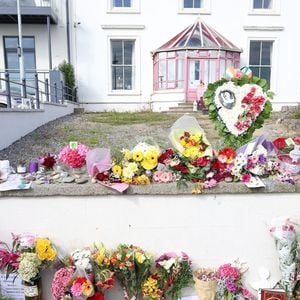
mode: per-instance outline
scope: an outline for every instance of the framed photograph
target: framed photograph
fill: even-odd
[[[225,91],[221,91],[218,96],[221,104],[222,104],[222,106],[228,109],[232,109],[235,105],[236,101],[236,98],[233,92],[228,90],[223,90]]]
[[[281,289],[271,289],[264,288],[260,289],[260,300],[285,300],[287,299],[285,290]]]

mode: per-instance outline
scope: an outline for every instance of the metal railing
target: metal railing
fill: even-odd
[[[51,0],[20,0],[20,6],[23,7],[53,7],[55,1]],[[0,0],[0,7],[16,7],[17,5],[17,0]]]
[[[41,103],[52,103],[63,104],[65,100],[76,102],[77,92],[76,88],[72,89],[65,85],[63,81],[50,83],[49,78],[49,73],[41,72],[30,73],[26,72],[27,77],[21,81],[17,80],[15,74],[11,72],[0,73],[0,106],[8,108],[36,109],[40,109]],[[31,76],[28,80],[28,74],[33,75],[33,79]],[[43,75],[44,80],[39,79]]]

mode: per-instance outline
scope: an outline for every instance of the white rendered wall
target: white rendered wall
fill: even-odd
[[[112,13],[108,11],[109,0],[98,1],[94,0],[85,1],[81,0],[75,0],[73,10],[74,20],[81,23],[73,29],[74,54],[79,90],[80,101],[88,104],[88,110],[114,109],[114,102],[119,102],[130,102],[127,110],[137,107],[142,107],[150,101],[152,92],[152,62],[151,51],[156,49],[193,22],[199,17],[245,51],[241,55],[241,65],[248,65],[248,47],[250,39],[275,39],[274,48],[272,79],[272,89],[277,95],[274,101],[277,110],[282,105],[295,104],[300,101],[299,77],[296,70],[300,67],[298,56],[299,42],[296,23],[298,19],[297,13],[300,8],[298,1],[288,1],[276,0],[278,8],[274,15],[249,15],[251,0],[240,1],[232,0],[227,1],[217,0],[208,0],[210,13],[201,15],[197,14],[185,14],[179,13],[179,5],[181,0],[166,1],[152,0],[154,1],[139,0],[140,8],[140,13]],[[137,65],[138,71],[137,88],[133,94],[111,96],[109,80],[109,37],[138,38],[138,52],[136,57],[141,62]],[[104,25],[126,25],[124,29],[103,29]],[[141,29],[136,29],[136,24]],[[253,26],[257,28],[249,30]]]
[[[75,107],[78,107],[78,104],[67,102],[67,105],[59,105],[48,103],[41,104],[42,110],[17,110],[11,109],[13,110],[4,109],[0,111],[0,150],[5,148],[14,142],[32,131],[48,122],[49,122],[63,116],[73,113]]]
[[[0,198],[0,205],[1,216],[0,223],[0,235],[2,240],[9,242],[11,232],[17,233],[30,232],[49,237],[59,248],[59,252],[66,254],[78,247],[88,246],[96,241],[102,242],[109,248],[114,248],[120,243],[131,243],[136,244],[158,255],[168,251],[186,251],[194,262],[193,267],[206,266],[218,266],[223,263],[230,262],[237,257],[248,262],[247,283],[258,280],[257,269],[264,266],[270,270],[272,280],[278,280],[280,276],[278,265],[278,257],[275,247],[275,243],[268,230],[267,224],[272,218],[280,216],[289,216],[295,219],[300,216],[299,194],[290,194],[254,194],[170,196],[120,196],[28,198]],[[50,300],[49,289],[53,274],[49,270],[44,277],[44,300]],[[113,294],[108,294],[107,300],[121,299],[118,288]],[[196,294],[194,289],[184,291],[188,295]]]

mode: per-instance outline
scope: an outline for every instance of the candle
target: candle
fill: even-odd
[[[5,174],[9,175],[11,171],[9,160],[0,160],[0,171]]]
[[[17,166],[17,173],[21,174],[26,173],[26,165],[23,163],[19,163]]]
[[[38,162],[32,161],[29,163],[28,170],[29,173],[34,173],[38,171]]]

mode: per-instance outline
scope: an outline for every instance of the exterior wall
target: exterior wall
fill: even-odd
[[[157,256],[170,251],[185,251],[191,258],[193,262],[193,268],[213,266],[218,266],[238,258],[248,263],[249,269],[245,278],[246,285],[250,288],[249,282],[259,282],[259,268],[264,267],[271,272],[271,281],[277,282],[280,277],[278,257],[274,240],[271,236],[267,224],[275,217],[289,216],[297,222],[300,214],[299,193],[281,194],[255,194],[209,195],[180,195],[174,196],[118,195],[86,197],[45,197],[41,198],[23,197],[0,197],[0,211],[14,213],[2,213],[0,235],[2,240],[7,242],[11,241],[11,232],[16,233],[29,232],[50,238],[58,248],[60,257],[64,256],[77,248],[81,248],[90,245],[94,242],[103,242],[108,249],[114,248],[120,243],[137,244]],[[53,275],[52,271],[43,272],[43,300],[51,300],[50,292]],[[104,297],[108,300],[121,299],[121,289],[117,287]],[[184,291],[184,295],[195,295],[195,290],[191,288]]]
[[[81,23],[73,29],[74,53],[74,61],[76,67],[80,101],[87,104],[86,109],[91,110],[108,110],[115,109],[122,104],[115,105],[115,103],[125,103],[125,110],[146,108],[151,100],[151,95],[153,91],[153,66],[151,52],[159,47],[175,35],[195,21],[199,14],[195,13],[184,14],[180,9],[181,0],[167,1],[152,0],[154,1],[137,0],[140,9],[135,13],[113,13],[108,9],[110,0],[102,1],[92,0],[88,1],[74,0],[73,11],[75,22]],[[241,54],[241,66],[248,65],[248,52],[249,40],[257,38],[274,40],[273,59],[273,66],[271,82],[271,88],[276,94],[274,101],[276,109],[283,105],[294,105],[300,101],[300,91],[296,71],[300,64],[297,58],[297,50],[300,46],[297,38],[297,28],[295,24],[300,5],[297,1],[288,2],[281,0],[276,0],[276,11],[271,15],[251,14],[251,0],[241,1],[230,0],[225,2],[218,0],[206,0],[208,9],[200,18],[245,51]],[[126,38],[136,38],[138,42],[136,57],[137,69],[137,89],[131,93],[113,95],[110,90],[110,80],[109,76],[110,64],[109,58],[110,52],[109,37]]]
[[[73,113],[75,107],[79,105],[68,101],[66,105],[61,105],[49,103],[41,103],[42,110],[28,110],[26,111],[22,110],[6,109],[0,110],[1,117],[0,120],[0,128],[5,128],[5,134],[3,130],[1,135],[0,144],[0,150],[6,148],[15,141],[19,139],[32,131],[48,122],[49,122],[63,116]],[[13,126],[10,125],[13,123]]]
[[[55,12],[58,16],[58,25],[51,25],[51,32],[52,54],[52,67],[57,68],[60,63],[67,58],[66,26],[66,18],[65,1],[55,1]],[[42,70],[49,71],[48,46],[48,37],[47,24],[22,24],[22,34],[25,36],[35,36],[35,45],[36,67],[37,70]],[[0,70],[5,70],[4,48],[3,41],[3,36],[18,36],[18,29],[17,24],[0,24]]]

